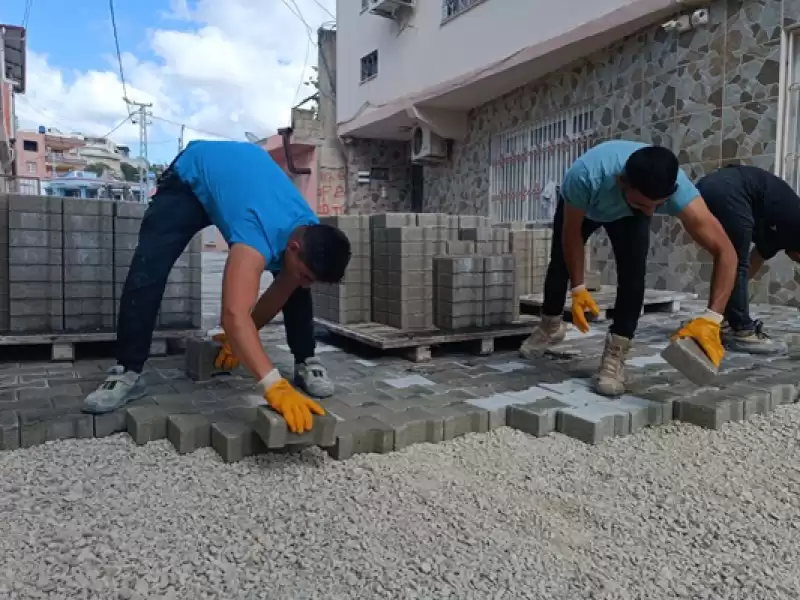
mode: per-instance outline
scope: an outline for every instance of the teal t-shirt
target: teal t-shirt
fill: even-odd
[[[586,217],[597,222],[609,222],[633,215],[632,210],[625,200],[616,180],[617,176],[623,173],[626,161],[636,150],[649,145],[633,141],[615,140],[601,143],[584,153],[568,170],[562,183],[561,192],[566,201],[577,208],[586,211]],[[655,210],[655,214],[676,216],[695,198],[701,195],[683,171],[679,169],[676,192]]]
[[[278,271],[282,266],[283,254],[291,234],[298,226],[318,224],[319,220],[302,195],[289,178],[264,149],[249,142],[199,140],[190,142],[174,164],[175,173],[189,185],[205,209],[211,221],[219,230],[229,246],[239,243],[252,247],[263,255],[268,270]]]

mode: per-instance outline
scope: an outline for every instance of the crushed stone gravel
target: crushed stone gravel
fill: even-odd
[[[0,599],[292,599],[584,599],[797,599],[800,595],[800,405],[715,432],[678,424],[591,447],[561,436],[536,439],[507,428],[442,444],[415,446],[398,453],[335,462],[317,450],[252,458],[227,466],[209,449],[181,457],[164,441],[137,448],[127,436],[60,442],[0,455]]]

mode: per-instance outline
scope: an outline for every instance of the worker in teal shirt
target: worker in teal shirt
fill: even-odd
[[[585,334],[589,329],[585,313],[600,314],[597,306],[584,284],[584,246],[591,234],[601,227],[605,228],[611,242],[617,267],[617,292],[613,322],[607,335],[600,368],[594,379],[595,390],[602,395],[615,396],[625,393],[624,363],[629,352],[643,306],[651,220],[653,214],[677,217],[694,240],[712,255],[714,264],[708,309],[677,331],[675,336],[694,338],[718,367],[724,353],[720,339],[720,323],[735,281],[737,255],[725,231],[709,210],[695,187],[680,168],[676,157],[669,149],[631,141],[618,140],[601,143],[586,152],[569,168],[564,178],[555,215],[550,261],[546,275],[541,323],[519,350],[523,356],[530,357],[563,340],[567,329],[562,319],[568,285],[571,281],[573,325]]]
[[[332,283],[340,281],[351,257],[350,243],[342,231],[321,223],[285,173],[262,147],[246,142],[194,141],[187,145],[161,177],[157,191],[142,221],[138,243],[121,296],[117,330],[117,365],[111,369],[105,382],[86,398],[85,411],[99,413],[115,410],[146,393],[141,372],[147,359],[158,312],[170,270],[192,238],[209,225],[216,225],[230,248],[223,276],[222,305],[223,346],[216,365],[231,370],[241,361],[256,378],[268,403],[285,417],[291,430],[299,433],[311,427],[312,413],[323,414],[322,408],[283,379],[263,349],[258,331],[283,310],[288,344],[295,358],[295,382],[311,395],[324,398],[334,392],[324,366],[314,356],[314,330],[310,285],[316,281]],[[276,276],[267,291],[258,299],[260,278],[266,268]]]

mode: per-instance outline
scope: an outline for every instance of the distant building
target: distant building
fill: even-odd
[[[15,94],[24,94],[26,85],[26,30],[22,27],[0,24],[0,177],[4,178],[13,175],[14,159],[13,155],[14,141],[16,133]],[[0,190],[5,189],[5,181],[0,181]]]
[[[148,200],[149,192],[147,184],[143,190],[141,185],[137,182],[129,182],[118,180],[100,178],[96,173],[83,171],[70,171],[64,175],[55,177],[42,181],[42,193],[49,196],[107,199],[122,201],[144,202]]]

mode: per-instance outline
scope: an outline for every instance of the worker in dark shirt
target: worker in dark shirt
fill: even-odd
[[[726,324],[722,328],[722,340],[728,350],[758,354],[770,354],[782,347],[764,332],[762,322],[750,318],[748,284],[764,264],[782,250],[795,262],[800,262],[800,197],[782,178],[756,166],[730,165],[713,171],[698,181],[696,185],[708,207],[726,231],[738,255],[738,269],[736,282],[725,311]]]

